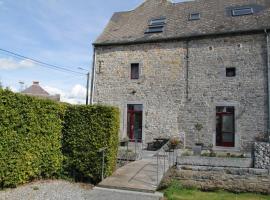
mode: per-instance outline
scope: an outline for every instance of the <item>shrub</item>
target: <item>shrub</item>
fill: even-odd
[[[64,167],[64,171],[68,172],[68,175],[73,176],[76,181],[89,181],[96,184],[101,179],[102,155],[98,150],[104,147],[107,148],[105,155],[105,176],[109,176],[115,170],[118,147],[119,119],[119,112],[117,108],[106,106],[69,106],[66,113],[63,134],[63,152],[65,156]]]
[[[1,187],[13,187],[26,182],[32,179],[43,177],[47,178],[56,176],[61,172],[63,157],[61,151],[61,139],[62,121],[65,109],[65,105],[48,100],[44,100],[19,94],[15,94],[7,90],[0,90],[0,181]]]

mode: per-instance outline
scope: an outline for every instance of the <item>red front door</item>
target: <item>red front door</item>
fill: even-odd
[[[216,118],[216,146],[229,147],[234,147],[235,145],[235,126],[234,107],[217,107]]]
[[[127,118],[127,134],[130,140],[132,140],[140,142],[142,141],[142,120],[143,114],[142,105],[138,104],[130,104],[128,105]]]

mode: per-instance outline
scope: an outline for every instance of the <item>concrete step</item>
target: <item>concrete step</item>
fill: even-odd
[[[91,197],[94,200],[98,199],[99,200],[160,200],[163,196],[163,194],[158,192],[152,193],[148,193],[132,191],[115,189],[111,189],[98,187],[95,187],[91,193]]]

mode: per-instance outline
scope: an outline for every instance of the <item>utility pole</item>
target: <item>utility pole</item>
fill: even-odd
[[[89,105],[89,81],[90,75],[89,71],[83,68],[79,67],[77,68],[81,70],[87,71],[86,77],[87,75],[86,89],[86,105]]]
[[[90,74],[88,71],[87,75],[87,79],[86,90],[87,88],[86,95],[86,105],[89,105],[89,82]]]

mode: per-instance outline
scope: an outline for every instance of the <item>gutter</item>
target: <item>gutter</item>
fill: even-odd
[[[189,40],[187,40],[186,43],[186,100],[189,101]]]
[[[268,86],[267,84],[268,88],[268,96],[267,94],[268,98],[268,131],[267,129],[268,137],[268,141],[270,141],[270,59],[269,52],[270,54],[269,45],[269,34],[267,30],[265,28],[266,42],[266,46],[267,44],[266,51],[267,56],[266,54],[267,68],[267,80]]]
[[[90,101],[90,105],[93,105],[94,92],[95,82],[95,73],[96,69],[95,68],[96,52],[95,46],[93,46],[93,59],[92,63],[93,61],[92,66],[91,81],[91,86]]]
[[[257,29],[241,31],[232,31],[220,33],[201,34],[197,34],[185,36],[173,37],[164,38],[144,39],[144,38],[132,41],[127,41],[113,42],[93,43],[93,46],[97,47],[108,46],[127,45],[139,44],[152,43],[160,42],[179,41],[191,40],[215,37],[221,37],[234,35],[251,34],[257,34],[264,33],[266,29],[268,32],[270,29],[269,27],[265,29]]]

